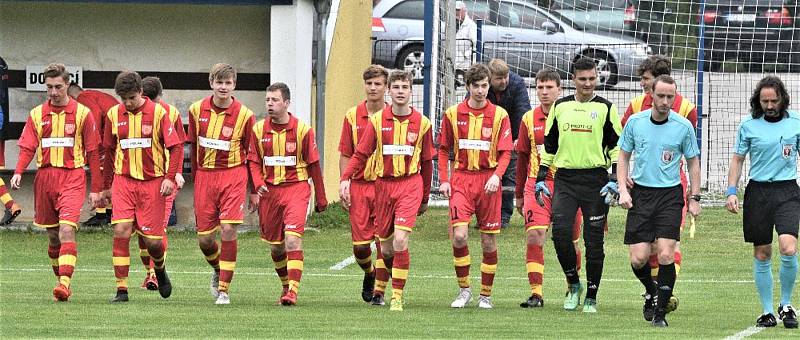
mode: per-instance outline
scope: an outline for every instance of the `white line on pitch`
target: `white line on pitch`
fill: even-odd
[[[337,263],[329,268],[331,270],[337,270],[335,271],[341,270],[352,264],[356,262],[355,257],[352,255]],[[374,252],[376,250],[376,246],[373,242],[370,246],[370,247]]]
[[[745,338],[756,334],[764,330],[766,328],[762,327],[760,327],[752,326],[736,334],[727,337],[723,340],[740,340]]]

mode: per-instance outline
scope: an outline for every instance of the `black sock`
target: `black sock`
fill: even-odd
[[[575,253],[574,246],[571,240],[571,230],[570,233],[567,237],[557,237],[557,235],[553,235],[554,247],[560,264],[565,275],[566,279],[569,284],[579,284],[579,277],[577,269],[577,258]]]
[[[389,276],[390,278],[392,274],[393,262],[393,256],[391,257],[384,257],[384,264],[389,274]],[[391,284],[391,283],[392,282],[388,283]]]
[[[650,295],[650,296],[654,298],[657,292],[657,287],[656,282],[652,281],[651,274],[651,268],[646,262],[642,267],[638,269],[631,265],[633,272],[637,278],[642,283],[646,290],[646,293]]]
[[[659,266],[658,283],[658,298],[657,313],[665,313],[666,307],[671,297],[676,278],[676,273],[674,263]]]

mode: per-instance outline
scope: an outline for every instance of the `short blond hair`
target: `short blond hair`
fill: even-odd
[[[363,73],[362,77],[364,81],[370,79],[379,77],[383,77],[384,81],[387,81],[389,74],[387,70],[383,66],[379,65],[370,65]]]
[[[492,77],[504,77],[509,74],[510,70],[508,64],[504,60],[495,58],[490,60],[487,66],[490,72]]]
[[[217,79],[221,80],[231,78],[236,81],[237,76],[237,72],[235,68],[229,64],[223,63],[216,63],[212,68],[209,74],[209,81],[212,82]]]
[[[407,82],[410,84],[414,83],[413,82],[413,78],[410,72],[406,71],[396,70],[390,73],[387,83],[391,84],[396,81],[403,81]]]
[[[65,64],[59,63],[52,63],[47,65],[43,73],[46,78],[52,78],[61,77],[65,83],[69,84],[70,80],[70,75],[66,68]]]

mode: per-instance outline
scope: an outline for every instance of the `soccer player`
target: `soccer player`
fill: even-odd
[[[544,253],[543,248],[546,232],[550,228],[551,216],[551,198],[545,195],[536,195],[535,186],[540,162],[538,149],[543,147],[545,124],[553,103],[561,94],[561,84],[560,75],[552,69],[543,69],[536,73],[536,92],[540,105],[523,116],[515,148],[517,152],[519,165],[516,169],[516,198],[515,203],[519,213],[524,217],[526,231],[526,268],[531,291],[531,295],[519,305],[524,308],[544,307],[542,288],[544,267]],[[576,269],[580,272],[581,261],[581,251],[578,242],[580,238],[582,215],[578,208],[573,227],[573,243],[576,255]],[[545,183],[548,189],[552,192],[555,167],[551,166],[546,176]],[[528,178],[535,179],[528,182]]]
[[[375,198],[377,233],[382,245],[381,249],[388,268],[391,263],[392,291],[390,311],[403,311],[403,290],[407,281],[410,261],[408,247],[410,233],[414,228],[416,217],[426,212],[430,189],[433,166],[432,161],[434,152],[433,147],[431,124],[427,118],[410,106],[412,93],[411,76],[408,72],[395,71],[390,74],[388,81],[392,105],[388,105],[379,115],[375,115],[370,119],[371,127],[366,130],[340,180],[340,198],[347,204],[351,201],[350,180],[354,174],[363,171],[370,156],[375,153],[378,178],[375,184]]]
[[[750,179],[745,189],[743,207],[743,221],[744,241],[754,245],[754,277],[763,312],[756,322],[758,327],[772,327],[777,325],[772,304],[773,290],[773,277],[771,265],[773,230],[777,231],[781,265],[779,271],[781,290],[778,314],[786,328],[798,328],[796,313],[791,304],[791,298],[798,270],[797,249],[798,225],[800,221],[800,189],[797,184],[797,160],[800,147],[800,117],[796,113],[787,111],[790,97],[780,77],[768,76],[760,80],[750,100],[751,117],[742,121],[739,127],[729,168],[726,209],[733,213],[739,213],[737,187],[746,155],[750,154]]]
[[[672,70],[670,61],[666,56],[656,55],[647,58],[639,65],[638,72],[642,78],[640,84],[645,93],[632,99],[621,121],[623,128],[631,115],[653,108],[653,99],[652,92],[654,79],[661,75],[670,75]],[[690,121],[696,129],[697,124],[697,110],[695,105],[677,93],[673,102],[672,110]],[[657,281],[659,264],[657,252],[654,247],[649,259],[649,265],[653,281]],[[675,262],[676,274],[680,274],[682,262],[682,254],[680,248],[680,241],[677,241],[675,249]],[[681,159],[681,184],[685,193],[688,188],[688,183],[685,171],[683,169],[683,162]],[[668,306],[668,313],[677,308],[677,298],[673,295]],[[682,231],[684,223],[689,201],[685,201],[680,224]]]
[[[7,225],[13,222],[22,211],[20,206],[14,201],[7,188],[4,181],[0,177],[0,199],[4,207],[4,212],[2,217],[0,220],[0,225]],[[4,151],[4,140],[0,138],[0,168],[5,168]],[[0,105],[0,128],[1,130],[5,122],[4,121],[4,114],[3,109]]]
[[[84,200],[86,179],[83,166],[89,164],[91,179],[90,200],[94,206],[100,203],[103,184],[97,150],[98,142],[95,124],[90,109],[69,98],[67,91],[70,75],[63,64],[54,63],[47,66],[44,71],[48,100],[31,111],[18,142],[20,153],[15,172],[10,181],[12,189],[19,189],[23,172],[36,155],[38,169],[34,183],[35,225],[46,229],[49,239],[48,255],[58,282],[52,293],[56,301],[67,301],[71,295],[70,284],[77,258],[76,233],[81,208]]]
[[[377,177],[375,170],[375,159],[374,155],[367,160],[368,164],[363,171],[354,175],[351,181],[352,198],[348,205],[342,205],[349,212],[354,258],[364,272],[361,296],[364,301],[377,305],[384,305],[384,295],[389,275],[380,248],[380,240],[376,241],[377,251],[377,257],[374,267],[371,258],[372,252],[369,244],[375,239],[375,202],[374,182]],[[344,173],[347,165],[354,152],[359,140],[370,125],[370,116],[382,112],[386,105],[384,98],[387,86],[388,72],[381,65],[371,65],[363,73],[364,88],[367,96],[366,100],[351,108],[346,113],[341,133],[339,147],[340,156],[339,163],[340,173]]]
[[[546,122],[543,152],[536,181],[536,193],[550,195],[545,181],[551,165],[557,168],[554,184],[552,211],[552,231],[555,250],[569,285],[568,291],[564,301],[564,310],[577,310],[583,289],[576,266],[576,257],[572,240],[572,230],[576,212],[580,207],[586,222],[583,229],[586,257],[587,290],[582,312],[595,313],[597,293],[601,281],[604,258],[604,232],[611,196],[618,195],[616,179],[616,162],[619,149],[617,145],[621,128],[616,106],[594,93],[598,75],[594,61],[588,58],[582,58],[573,63],[573,80],[576,86],[576,94],[559,99],[555,102]],[[611,174],[606,170],[611,162]]]
[[[278,303],[284,306],[292,306],[297,304],[297,295],[303,270],[304,254],[302,244],[307,212],[311,196],[308,178],[313,181],[315,200],[315,210],[320,213],[326,209],[327,203],[313,128],[292,115],[288,110],[291,98],[290,90],[286,84],[278,82],[267,87],[265,100],[268,117],[258,121],[251,130],[248,164],[256,193],[250,196],[251,206],[257,206],[258,210],[261,238],[269,244],[276,271],[283,285],[283,291]]]
[[[488,67],[492,75],[490,82],[491,87],[487,97],[490,102],[505,109],[508,113],[512,131],[512,139],[516,142],[522,117],[526,112],[531,110],[530,100],[528,96],[527,87],[522,77],[510,70],[506,62],[500,59],[493,59],[488,63]],[[501,222],[503,227],[507,227],[514,210],[514,192],[504,189],[502,196],[502,203]],[[502,180],[502,186],[505,188],[511,188],[515,187],[516,163],[516,154],[512,151],[512,156]]]
[[[213,66],[209,75],[209,82],[213,92],[212,95],[194,103],[190,107],[187,142],[193,144],[190,153],[195,183],[194,199],[198,244],[207,261],[213,268],[210,285],[210,291],[217,304],[230,304],[230,298],[228,294],[236,264],[237,250],[237,226],[243,223],[248,179],[246,164],[250,133],[255,122],[253,112],[232,96],[236,86],[237,72],[231,65],[220,63]],[[216,235],[220,231],[221,247],[217,244]]]
[[[620,186],[619,205],[628,210],[624,243],[628,245],[631,265],[634,273],[644,286],[646,291],[643,313],[645,320],[651,321],[654,327],[668,327],[665,316],[676,278],[675,253],[674,249],[680,237],[680,225],[685,193],[680,182],[681,158],[686,157],[691,179],[691,193],[688,210],[694,217],[700,214],[699,195],[700,168],[699,153],[694,128],[690,122],[672,110],[673,102],[677,94],[675,81],[669,75],[660,75],[653,81],[652,108],[631,116],[621,136],[618,166],[618,180],[627,183],[631,157],[635,153],[636,160],[630,178],[634,184],[629,192],[627,185]],[[653,247],[658,250],[659,274],[656,285],[651,278],[648,260]]]
[[[500,232],[502,192],[500,182],[509,162],[513,145],[507,111],[485,99],[489,90],[490,72],[484,64],[475,64],[468,69],[464,76],[470,98],[447,109],[443,116],[440,130],[438,155],[440,180],[440,192],[449,199],[451,235],[455,272],[460,290],[450,307],[464,308],[472,299],[469,274],[470,268],[470,258],[468,244],[468,226],[472,216],[476,216],[480,232],[483,255],[481,266],[481,286],[478,308],[492,309],[491,294],[498,261],[496,235]],[[448,177],[449,169],[449,154],[452,149],[454,154],[452,184]]]
[[[89,108],[92,113],[97,129],[98,141],[102,141],[102,136],[104,129],[105,115],[111,107],[118,105],[120,103],[113,96],[104,92],[96,90],[85,90],[76,83],[71,81],[67,90],[68,95],[73,99]],[[95,215],[81,224],[85,226],[97,226],[110,224],[111,220],[111,206],[102,205],[95,208]],[[98,150],[100,161],[102,166],[105,155],[102,146]]]
[[[116,77],[115,90],[123,103],[111,108],[107,114],[103,142],[107,155],[103,169],[106,187],[111,189],[104,192],[106,198],[110,198],[114,207],[112,221],[114,228],[113,261],[117,287],[116,295],[111,302],[128,302],[128,273],[130,264],[129,243],[133,230],[144,237],[148,252],[152,259],[160,295],[165,299],[171,295],[172,287],[165,268],[164,248],[162,241],[165,226],[164,215],[166,198],[175,190],[175,175],[180,169],[183,157],[183,144],[170,119],[168,109],[142,95],[142,79],[137,72],[123,71]]]
[[[185,141],[185,132],[179,112],[175,107],[165,102],[162,97],[163,93],[163,87],[159,77],[150,77],[142,78],[142,88],[144,96],[168,109],[169,114],[169,118],[172,122],[174,130],[181,141]],[[148,252],[144,235],[137,233],[140,258],[147,271],[145,279],[141,287],[150,290],[158,290],[158,284],[155,275],[154,264]],[[183,186],[185,181],[181,173],[177,172],[175,175],[176,189],[165,199],[165,209],[164,232],[162,240],[163,247],[165,255],[168,246],[168,242],[166,228],[169,217],[174,207],[173,204],[178,192]]]

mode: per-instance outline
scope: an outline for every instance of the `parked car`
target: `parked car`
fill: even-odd
[[[759,69],[764,63],[797,63],[800,50],[796,41],[800,36],[798,32],[797,12],[798,6],[796,0],[707,0],[705,10],[697,21],[704,23],[704,51],[705,69],[714,71],[719,70],[724,61],[735,59],[745,63],[752,69]]]
[[[677,22],[677,18],[667,4],[667,0],[630,0],[625,10],[625,33],[632,35],[641,40],[646,42],[653,49],[654,53],[666,55],[670,55],[672,48],[672,38]]]
[[[565,78],[571,73],[571,64],[581,56],[591,57],[598,63],[599,86],[614,86],[618,81],[635,79],[636,66],[652,52],[645,43],[632,37],[610,37],[578,30],[570,23],[527,1],[519,0],[466,0],[468,14],[486,19],[483,29],[483,51],[486,57],[503,58],[514,71],[525,77],[533,77],[537,71],[546,66],[559,70]],[[423,57],[423,38],[422,0],[383,0],[373,9],[373,61],[391,67],[412,71],[417,77],[421,77]]]

